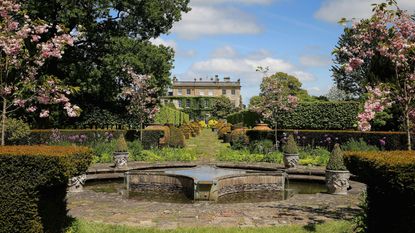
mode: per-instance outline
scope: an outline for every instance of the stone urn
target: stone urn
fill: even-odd
[[[299,158],[299,154],[292,154],[284,153],[283,157],[283,161],[285,166],[285,168],[296,168],[298,166]]]
[[[69,179],[68,186],[68,191],[74,193],[78,192],[82,192],[83,191],[83,187],[85,183],[86,179],[86,174],[81,174],[83,175],[76,176]]]
[[[270,129],[268,125],[269,124],[265,124],[261,123],[262,124],[258,124],[251,130],[262,131],[272,131],[271,127]]]
[[[339,170],[326,170],[325,176],[326,178],[326,185],[328,189],[328,193],[332,194],[341,195],[347,195],[347,192],[349,185],[350,172],[346,170],[347,171]]]
[[[114,162],[115,168],[119,168],[127,166],[127,165],[129,154],[128,152],[114,152],[113,155]]]

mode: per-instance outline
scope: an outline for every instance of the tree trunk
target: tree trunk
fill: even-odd
[[[1,146],[4,146],[5,144],[5,136],[6,120],[6,107],[7,105],[6,100],[7,99],[3,98],[2,116],[2,124],[1,141]]]
[[[142,143],[143,139],[143,123],[140,123],[140,140]]]
[[[408,151],[410,151],[412,150],[411,135],[410,123],[409,114],[409,107],[407,106],[405,106],[405,125],[407,140],[407,147]]]

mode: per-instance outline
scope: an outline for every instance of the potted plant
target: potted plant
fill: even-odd
[[[284,164],[286,168],[294,168],[298,166],[299,158],[299,154],[297,145],[294,139],[293,135],[289,135],[287,142],[283,147],[283,154],[284,154],[283,158]]]
[[[116,168],[123,167],[127,165],[128,157],[128,148],[127,144],[123,135],[121,134],[117,140],[116,147],[116,149],[113,155],[115,166]]]
[[[347,195],[347,190],[349,186],[349,182],[350,174],[346,167],[344,163],[343,152],[340,147],[339,144],[335,144],[333,151],[331,153],[329,161],[326,168],[326,185],[328,189],[328,193],[333,194]]]

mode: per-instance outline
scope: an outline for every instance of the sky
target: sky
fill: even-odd
[[[378,3],[382,0],[190,0],[191,11],[183,16],[181,21],[174,24],[173,28],[169,34],[151,40],[155,44],[161,44],[173,47],[176,53],[172,75],[181,80],[206,79],[217,75],[221,77],[230,76],[232,80],[241,79],[243,103],[248,104],[251,97],[259,94],[259,86],[264,75],[255,71],[258,66],[270,68],[269,74],[277,72],[284,72],[296,76],[303,84],[303,88],[313,95],[325,95],[333,84],[330,69],[332,65],[332,53],[344,28],[337,23],[341,18],[356,19],[366,18],[370,16],[373,3]],[[415,8],[415,0],[398,0],[399,7],[414,12]]]

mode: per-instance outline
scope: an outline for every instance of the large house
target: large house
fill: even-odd
[[[236,107],[242,107],[241,88],[240,80],[235,81],[231,81],[230,77],[225,77],[221,81],[217,74],[214,78],[206,79],[195,79],[192,81],[180,81],[174,76],[172,86],[167,96],[163,97],[162,102],[165,104],[174,104],[177,109],[181,109],[190,114],[192,118],[197,118],[204,119],[210,116],[210,110],[212,99],[222,96],[227,96]]]

